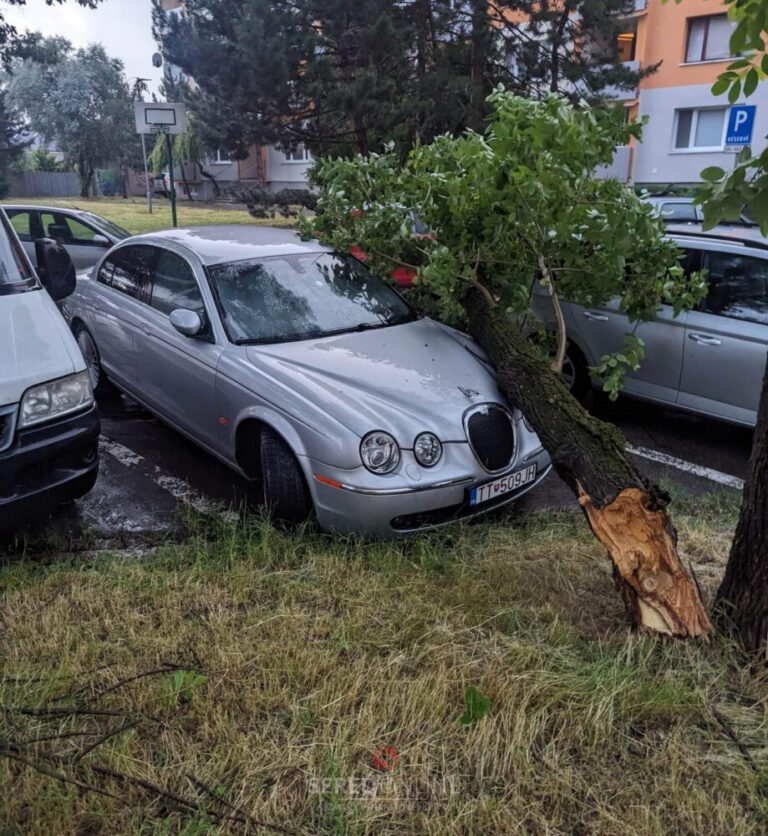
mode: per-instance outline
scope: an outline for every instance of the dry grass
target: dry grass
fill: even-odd
[[[706,645],[661,642],[628,633],[604,556],[574,514],[559,514],[457,528],[444,535],[388,545],[333,541],[309,532],[285,534],[256,519],[236,526],[193,519],[189,540],[139,560],[121,555],[7,563],[0,571],[0,703],[7,709],[0,737],[0,830],[10,833],[268,833],[267,823],[299,833],[371,833],[764,834],[768,829],[768,750],[765,676],[748,672],[722,640]],[[679,515],[682,549],[701,567],[718,566],[703,582],[711,590],[725,558],[734,509],[715,499]],[[470,685],[491,701],[486,715],[467,727],[459,722]],[[377,746],[396,746],[400,763],[385,777],[371,768],[371,754]],[[118,796],[113,798],[44,776],[39,767]],[[135,679],[125,679],[163,667],[180,668]],[[115,715],[73,714],[72,709],[110,711]]]
[[[155,198],[153,212],[149,215],[145,198],[133,198],[126,200],[119,198],[82,199],[78,198],[9,198],[3,202],[15,204],[22,203],[77,208],[92,212],[116,223],[133,234],[137,234],[170,228],[172,224],[170,204],[166,199]],[[279,217],[274,219],[258,220],[252,217],[244,207],[218,207],[181,201],[178,206],[178,221],[180,227],[206,225],[239,224],[258,224],[270,226],[290,227],[295,225],[296,220]]]

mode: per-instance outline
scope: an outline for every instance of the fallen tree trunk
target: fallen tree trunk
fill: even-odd
[[[471,333],[486,352],[497,371],[499,387],[511,404],[520,408],[550,455],[555,470],[576,496],[595,536],[606,548],[613,563],[615,578],[632,621],[642,631],[652,631],[679,637],[706,636],[712,629],[697,588],[677,557],[676,532],[666,512],[670,497],[643,477],[626,452],[626,442],[617,428],[592,417],[566,389],[561,381],[500,308],[492,308],[485,293],[473,288],[464,299]]]
[[[749,472],[744,491],[740,515],[723,581],[718,591],[716,606],[719,620],[727,631],[735,633],[746,651],[759,651],[768,641],[768,367],[767,363],[749,466]]]

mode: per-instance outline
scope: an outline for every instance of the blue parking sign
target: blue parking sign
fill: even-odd
[[[756,105],[735,105],[730,108],[725,143],[726,146],[747,146],[751,144],[756,112]]]

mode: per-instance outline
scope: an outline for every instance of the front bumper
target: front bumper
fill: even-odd
[[[403,451],[403,461],[399,476],[389,479],[369,474],[363,467],[351,472],[330,468],[326,465],[308,460],[311,472],[308,476],[319,524],[325,529],[344,534],[351,533],[383,538],[388,538],[436,527],[483,514],[510,503],[540,483],[551,469],[551,460],[533,435],[534,444],[522,445],[509,468],[500,473],[490,474],[481,467],[467,443],[445,444],[444,466],[431,471],[419,468],[408,451]],[[537,475],[535,481],[501,497],[478,506],[470,506],[468,502],[469,489],[532,464],[537,464]]]
[[[38,515],[54,506],[80,497],[92,487],[98,472],[98,443],[100,423],[95,404],[87,411],[46,424],[18,431],[12,445],[0,455],[0,531],[18,527],[26,518]]]

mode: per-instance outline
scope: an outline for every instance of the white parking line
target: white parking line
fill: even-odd
[[[744,480],[722,472],[683,460],[667,454],[641,446],[637,447],[628,444],[626,448],[628,452],[640,457],[675,468],[681,471],[739,490],[744,489]]]
[[[100,450],[110,455],[122,465],[139,470],[161,488],[165,490],[180,503],[187,504],[199,512],[205,514],[215,514],[226,520],[236,519],[238,515],[230,511],[223,511],[220,504],[213,502],[202,494],[192,488],[185,480],[173,476],[158,466],[151,463],[144,457],[125,446],[103,436],[100,439]]]

